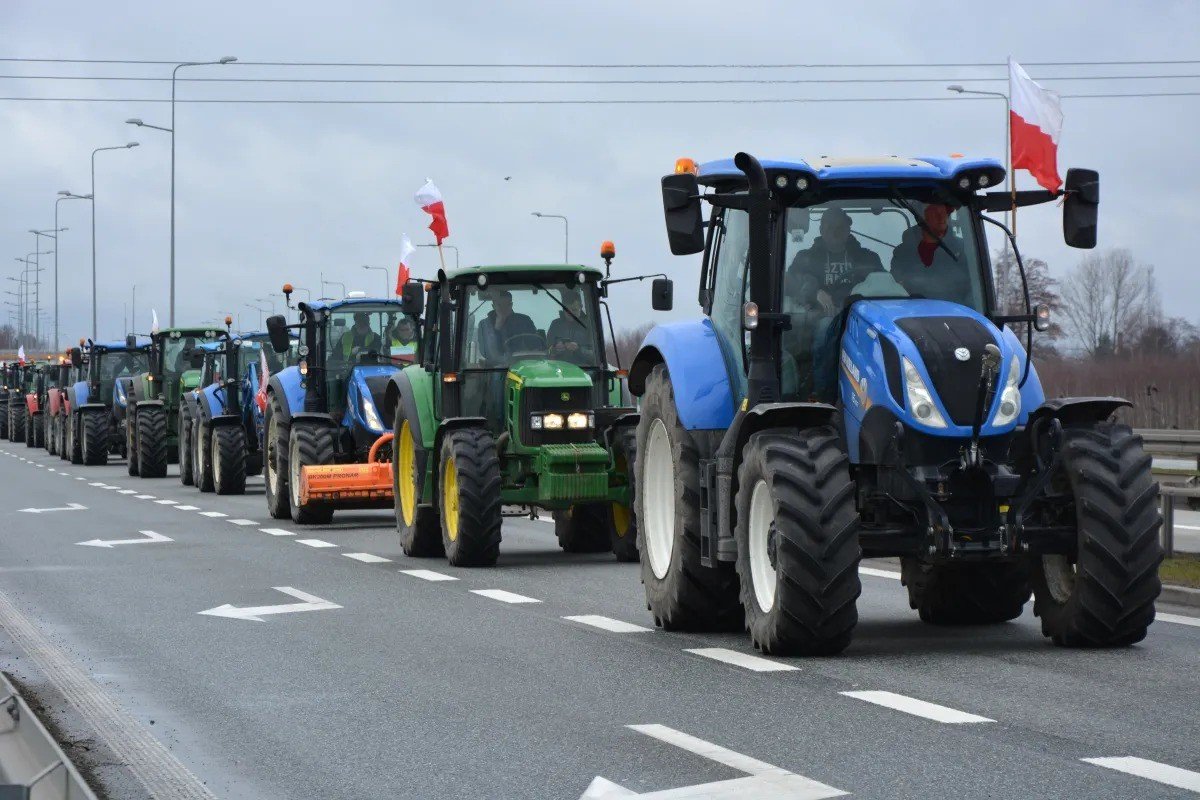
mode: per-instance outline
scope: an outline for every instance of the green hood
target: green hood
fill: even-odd
[[[572,388],[577,387],[589,387],[593,384],[591,377],[577,365],[565,361],[545,359],[516,361],[508,370],[508,380],[514,382],[520,387]]]

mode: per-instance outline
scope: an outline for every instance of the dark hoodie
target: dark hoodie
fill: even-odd
[[[922,239],[922,230],[915,225],[904,232],[900,243],[894,251],[890,267],[892,275],[910,294],[967,304],[971,291],[971,283],[968,273],[969,266],[962,239],[948,235],[941,240],[954,255],[954,258],[939,246],[934,249],[932,262],[926,266],[918,251],[918,246]]]
[[[817,305],[817,293],[824,289],[831,297],[836,306],[841,306],[849,295],[851,289],[872,272],[883,270],[882,264],[877,254],[865,248],[852,236],[847,239],[843,253],[834,254],[830,252],[823,238],[818,236],[809,249],[797,253],[787,273],[786,280],[787,294],[799,304],[813,306]]]

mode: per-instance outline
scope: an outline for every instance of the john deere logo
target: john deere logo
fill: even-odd
[[[570,393],[565,391],[560,394],[560,400],[564,402],[569,401],[570,397]]]

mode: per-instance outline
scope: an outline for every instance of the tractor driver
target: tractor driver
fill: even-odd
[[[190,369],[190,358],[197,345],[196,339],[190,336],[183,339],[182,346],[175,357],[174,372],[181,373]]]
[[[356,312],[353,318],[355,323],[341,337],[333,352],[334,356],[346,361],[357,354],[374,352],[378,353],[382,352],[382,339],[371,327],[369,314],[364,312]]]
[[[593,349],[584,312],[582,299],[578,291],[567,289],[561,291],[563,307],[558,317],[551,322],[547,335],[550,356],[577,363],[582,363],[590,360]]]
[[[503,289],[488,290],[488,295],[492,301],[493,308],[479,324],[478,333],[481,354],[485,360],[494,364],[505,364],[512,352],[527,349],[534,339],[540,339],[536,326],[530,317],[521,313],[514,313],[512,293]]]
[[[412,318],[408,316],[402,316],[393,328],[390,334],[389,351],[390,356],[410,362],[414,360],[417,348],[417,328]]]
[[[931,203],[924,208],[923,217],[927,231],[917,224],[906,230],[894,251],[891,262],[891,274],[911,294],[969,304],[972,286],[968,275],[964,243],[960,238],[949,234],[949,220],[954,208],[944,203]]]

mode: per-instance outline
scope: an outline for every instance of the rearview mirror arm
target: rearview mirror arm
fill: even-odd
[[[1009,228],[996,219],[980,214],[980,219],[998,227],[1004,232],[1013,251],[1021,279],[1026,315],[1033,319],[1033,314],[1026,272],[1024,266],[1015,237]],[[1027,328],[1026,345],[1026,364],[1018,388],[1023,388],[1028,378],[1032,361],[1033,339],[1033,324],[1028,324]]]
[[[664,273],[654,273],[656,274],[651,274],[615,279],[605,279],[602,283],[604,286],[632,281],[641,281],[650,278],[661,278],[666,279],[669,277]]]

